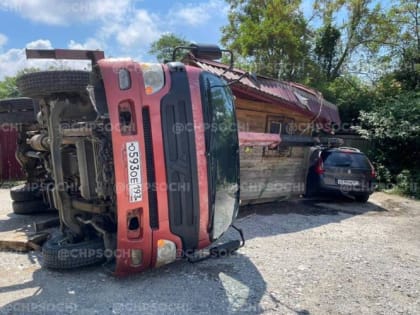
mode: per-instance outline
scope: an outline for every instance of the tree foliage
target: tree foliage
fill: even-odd
[[[306,75],[306,65],[310,62],[309,51],[307,22],[299,8],[301,0],[251,0],[247,1],[227,0],[230,7],[228,15],[229,24],[222,28],[222,37],[221,42],[228,48],[237,53],[242,57],[255,64],[258,72],[272,77],[290,80],[302,80]]]
[[[150,49],[148,53],[155,56],[159,62],[163,62],[172,60],[172,56],[174,48],[178,46],[189,46],[190,42],[180,36],[176,35],[172,33],[168,33],[161,36],[159,39],[152,43]],[[177,59],[182,58],[182,53],[181,51],[176,55]]]
[[[16,77],[5,77],[3,81],[0,82],[0,99],[11,98],[19,96],[19,93],[16,86]]]
[[[362,73],[369,74],[374,68],[369,66],[368,58],[372,61],[372,56],[378,57],[383,47],[395,45],[395,42],[389,40],[394,38],[397,31],[396,26],[388,22],[388,18],[386,13],[376,1],[370,0],[315,0],[314,9],[321,18],[324,24],[322,30],[324,36],[331,36],[330,42],[326,41],[326,45],[335,44],[334,49],[335,61],[328,73],[328,79],[332,80],[344,73],[350,71],[356,73]],[[361,63],[356,62],[352,59],[356,54]],[[339,32],[340,36],[336,39]]]
[[[5,77],[2,82],[1,80],[0,83],[0,99],[11,98],[19,97],[20,93],[17,87],[16,83],[16,79],[20,76],[27,73],[36,72],[41,70],[37,68],[26,68],[17,72],[16,76]],[[56,68],[52,67],[49,69],[53,70]]]
[[[420,192],[416,187],[420,188],[420,92],[416,91],[401,91],[399,94],[378,96],[371,111],[361,111],[359,119],[362,124],[357,128],[359,133],[364,137],[371,140],[374,145],[372,149],[371,156],[376,165],[387,174],[388,179],[380,178],[382,181],[386,180],[396,183],[403,193],[414,195],[420,198]],[[398,85],[397,80],[393,83]]]
[[[395,72],[395,77],[403,84],[406,89],[420,89],[420,0],[400,0],[398,6],[392,7],[388,15],[390,22],[396,25],[400,31],[399,33],[398,42],[393,48],[391,52],[398,61],[398,68]]]
[[[341,32],[337,28],[333,26],[329,23],[318,30],[317,33],[314,52],[316,57],[316,60],[324,75],[326,80],[330,81],[334,79],[336,66],[338,61],[338,55],[337,51],[339,42],[341,36]]]

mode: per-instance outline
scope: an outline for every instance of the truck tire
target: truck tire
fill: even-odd
[[[34,98],[40,98],[47,97],[53,94],[60,93],[80,93],[86,92],[86,88],[89,83],[90,77],[90,72],[86,71],[72,70],[66,70],[64,71],[44,71],[25,74],[17,78],[17,86],[22,95]]]
[[[42,248],[42,266],[51,269],[72,269],[96,264],[105,260],[104,249],[104,244],[103,240],[99,238],[97,239],[76,243],[69,243],[65,242],[61,243],[64,239],[64,236],[60,235],[61,236],[56,236],[46,241]]]
[[[35,110],[37,104],[36,104],[33,99],[24,97],[22,98],[13,98],[0,100],[0,123],[13,123],[11,124],[20,123],[36,123]]]
[[[12,200],[15,201],[21,202],[26,201],[30,201],[40,199],[39,191],[31,189],[25,184],[17,186],[16,186],[10,189],[10,195]]]
[[[40,213],[48,210],[48,208],[46,204],[40,199],[36,200],[26,201],[14,201],[12,204],[13,212],[16,214],[23,215],[27,215]]]

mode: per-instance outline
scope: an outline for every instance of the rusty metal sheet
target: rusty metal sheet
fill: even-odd
[[[202,69],[219,76],[223,77],[228,81],[240,80],[232,88],[237,91],[242,89],[248,93],[254,93],[255,97],[269,96],[273,100],[273,104],[283,105],[311,117],[315,122],[319,122],[326,126],[324,129],[329,129],[329,124],[332,123],[340,124],[341,122],[337,106],[324,99],[321,93],[301,84],[291,82],[287,82],[261,76],[254,76],[252,75],[244,76],[245,71],[238,69],[229,69],[226,65],[213,61],[198,59],[194,59],[193,62]]]

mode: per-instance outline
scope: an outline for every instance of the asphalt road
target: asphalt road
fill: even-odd
[[[368,204],[324,201],[291,201],[243,208],[237,223],[245,232],[247,243],[235,256],[192,264],[182,261],[154,270],[120,279],[114,278],[104,272],[100,266],[64,272],[41,269],[38,253],[21,254],[8,252],[0,252],[0,314],[261,314],[420,314],[420,203],[399,197],[376,193]],[[0,190],[0,232],[18,228],[29,229],[33,218],[27,217],[23,218],[10,213],[11,204],[7,190]],[[230,230],[225,237],[230,238],[233,234]]]

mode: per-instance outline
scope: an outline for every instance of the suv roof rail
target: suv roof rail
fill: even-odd
[[[320,140],[320,144],[327,147],[331,148],[338,147],[344,144],[344,140],[342,138],[332,137],[321,137]]]
[[[338,147],[338,149],[343,150],[347,150],[357,152],[361,152],[359,149],[351,147]]]

